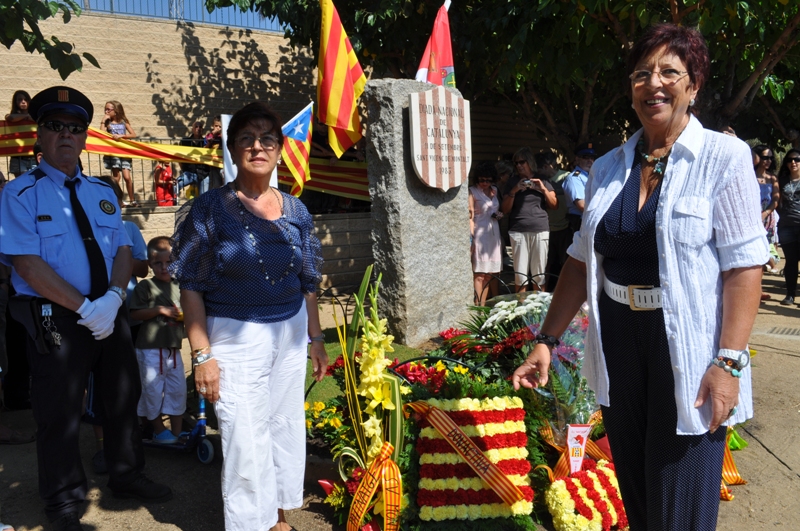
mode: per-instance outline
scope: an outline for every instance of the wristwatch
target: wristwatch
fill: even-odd
[[[197,355],[196,357],[192,358],[192,366],[195,367],[213,359],[213,354],[209,352],[207,353],[202,353]]]
[[[551,348],[558,346],[560,342],[558,338],[554,336],[540,333],[534,337],[534,343],[542,343],[546,345]]]
[[[111,291],[115,293],[120,297],[123,302],[127,299],[127,294],[125,290],[119,287],[115,286],[110,286],[107,291]]]

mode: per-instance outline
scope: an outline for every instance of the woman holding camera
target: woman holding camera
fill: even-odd
[[[497,179],[496,171],[493,163],[485,162],[476,166],[473,174],[474,184],[469,189],[469,204],[472,263],[475,295],[475,304],[483,306],[491,289],[490,285],[494,274],[499,273],[502,269],[501,247],[502,241],[498,220],[504,215],[499,210],[498,190],[494,185]]]
[[[501,206],[502,212],[509,216],[509,238],[511,242],[516,288],[517,292],[526,291],[526,285],[531,279],[539,290],[545,291],[546,286],[545,273],[548,255],[549,241],[549,222],[546,209],[555,209],[557,205],[557,198],[554,190],[549,181],[535,178],[536,165],[533,151],[528,147],[523,147],[515,153],[513,159],[515,171],[508,182]]]

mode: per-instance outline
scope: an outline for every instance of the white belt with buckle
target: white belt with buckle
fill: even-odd
[[[650,285],[632,285],[626,286],[615,283],[605,278],[604,283],[604,290],[611,299],[619,303],[628,305],[634,311],[639,311],[654,310],[662,307],[661,292],[661,288]]]

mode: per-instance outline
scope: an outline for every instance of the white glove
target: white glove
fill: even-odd
[[[113,332],[115,319],[122,302],[121,298],[116,293],[109,291],[101,297],[90,303],[86,307],[86,300],[78,311],[82,318],[78,323],[85,326],[91,330],[96,340],[101,340],[106,338]]]

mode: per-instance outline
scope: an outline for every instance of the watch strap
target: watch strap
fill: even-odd
[[[535,336],[534,341],[536,343],[542,343],[552,348],[558,346],[560,342],[558,338],[554,336],[542,333],[539,333]]]
[[[208,353],[203,353],[199,354],[192,359],[192,365],[197,366],[202,364],[212,359],[214,355],[210,352],[206,352]]]

